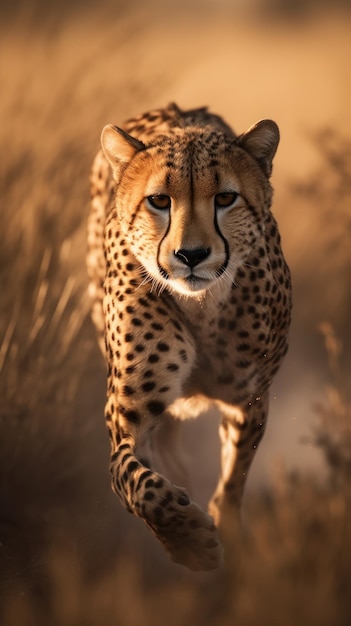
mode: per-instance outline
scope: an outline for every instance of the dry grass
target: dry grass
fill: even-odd
[[[92,3],[84,14],[80,3],[61,5],[44,15],[44,3],[9,8],[1,21],[0,45],[7,62],[0,67],[2,89],[0,146],[2,157],[0,181],[2,240],[0,251],[0,513],[0,622],[6,626],[86,626],[113,623],[128,626],[195,625],[286,626],[293,625],[347,626],[351,612],[349,585],[351,578],[350,472],[351,468],[350,405],[348,390],[350,296],[349,211],[351,170],[347,135],[341,127],[311,139],[322,158],[307,180],[289,187],[283,222],[294,273],[297,327],[293,332],[293,346],[300,345],[327,313],[329,321],[320,327],[327,348],[323,352],[321,337],[310,342],[318,348],[312,364],[321,375],[316,430],[309,432],[309,442],[320,449],[328,474],[324,480],[302,470],[298,472],[277,471],[273,488],[253,492],[246,502],[244,532],[234,540],[223,570],[210,575],[193,574],[171,564],[141,524],[122,511],[110,490],[107,463],[108,445],[102,418],[105,372],[88,315],[84,264],[86,215],[88,199],[87,175],[102,125],[177,97],[171,87],[185,89],[180,68],[194,62],[194,76],[202,72],[196,50],[205,56],[213,27],[218,41],[231,33],[233,13],[214,18],[209,9],[202,16],[203,39],[194,29],[196,12],[185,12],[182,24],[176,14],[171,29],[166,9],[155,11],[147,22],[147,8],[131,11],[120,3],[101,3],[97,12]],[[306,208],[307,224],[313,224],[314,239],[294,252],[291,242],[296,236],[296,201]],[[188,96],[195,107],[203,93],[203,82]],[[305,271],[307,254],[316,258],[314,270]],[[221,96],[213,88],[213,108],[220,110]],[[283,380],[285,389],[295,388],[296,380]],[[179,47],[179,23],[182,27],[183,46]],[[298,30],[291,37],[294,53]],[[265,40],[258,28],[254,36]],[[338,326],[337,338],[330,322]],[[227,96],[236,99],[235,88]],[[328,368],[328,383],[322,382]],[[246,36],[253,41],[247,24]]]

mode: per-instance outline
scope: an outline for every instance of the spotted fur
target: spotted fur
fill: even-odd
[[[95,159],[91,176],[92,205],[88,227],[88,266],[93,317],[108,367],[106,418],[111,444],[110,468],[113,488],[128,511],[142,518],[175,560],[193,569],[211,569],[218,566],[223,552],[217,534],[232,520],[241,501],[247,472],[264,431],[267,415],[269,387],[286,351],[291,305],[290,274],[282,253],[277,225],[271,211],[272,190],[269,180],[280,133],[275,123],[265,119],[238,137],[221,118],[203,109],[183,111],[173,104],[164,109],[150,112],[128,121],[122,128],[107,125],[102,134],[102,149]],[[176,430],[181,420],[196,416],[212,403],[222,414],[220,429],[222,472],[207,513],[191,500],[184,488],[184,469]]]

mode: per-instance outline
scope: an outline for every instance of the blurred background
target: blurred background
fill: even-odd
[[[298,552],[311,535],[283,515],[284,506],[291,507],[291,481],[297,481],[295,509],[304,517],[317,510],[321,492],[330,479],[332,449],[325,446],[325,433],[349,434],[351,275],[351,86],[351,2],[344,0],[185,0],[176,1],[76,0],[53,2],[17,0],[0,5],[1,166],[0,329],[0,586],[4,624],[100,624],[112,617],[117,624],[228,623],[229,616],[242,624],[288,624],[299,616],[301,623],[346,624],[346,609],[331,583],[331,563],[311,603],[311,585],[295,577],[284,529],[295,535],[296,563],[306,572],[305,552]],[[237,571],[237,561],[227,576],[194,575],[173,564],[139,521],[124,512],[109,487],[108,444],[103,418],[105,368],[90,320],[85,265],[85,231],[89,200],[88,175],[103,126],[174,101],[183,108],[207,105],[240,133],[261,118],[273,118],[282,132],[272,179],[275,190],[273,210],[279,222],[285,254],[293,275],[294,311],[289,354],[272,388],[270,422],[251,471],[244,509],[244,518],[259,519],[260,528],[272,529],[272,501],[275,508],[275,533],[257,531],[261,561],[255,552],[258,575],[253,576],[251,546]],[[206,415],[201,422],[186,424],[183,432],[198,501],[204,506],[216,482],[219,460],[216,419]],[[277,588],[290,611],[271,609]],[[332,509],[346,516],[344,491]],[[286,557],[284,578],[275,546]],[[317,565],[323,537],[314,554]],[[327,522],[327,535],[336,529]],[[306,612],[307,593],[311,613]]]

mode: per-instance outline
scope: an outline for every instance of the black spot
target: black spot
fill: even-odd
[[[146,372],[145,370],[143,377],[145,378],[149,378],[153,376],[154,374],[155,373],[151,370],[147,370]]]
[[[145,480],[147,480],[151,475],[152,477],[152,471],[148,469],[147,469],[140,475],[137,482],[135,486],[135,490],[137,491],[142,485]],[[152,481],[152,486],[153,484],[153,483],[152,479],[148,479]],[[144,484],[146,485],[148,481]]]
[[[144,336],[145,340],[149,340],[154,338],[154,334],[150,332],[148,332],[144,334]]]
[[[237,360],[235,364],[238,368],[245,369],[249,367],[251,363],[249,362],[251,361],[243,360]]]
[[[241,330],[243,331],[238,332],[238,336],[242,338],[246,338],[249,337],[249,332],[245,330]]]
[[[162,499],[160,503],[163,507],[167,506],[169,503],[173,501],[173,495],[171,491],[169,489],[166,493],[166,495]]]
[[[159,489],[163,487],[164,483],[164,481],[160,476],[155,482],[154,484],[155,488]]]
[[[125,342],[129,342],[133,341],[134,337],[131,333],[126,333],[125,336]]]
[[[167,316],[168,314],[168,312],[164,309],[162,307],[158,307],[157,306],[156,311],[161,315]]]
[[[159,330],[159,331],[163,330],[163,326],[157,323],[153,322],[151,325],[151,327],[155,330]]]
[[[155,498],[155,494],[152,491],[148,491],[144,493],[144,500],[149,501],[153,500]]]
[[[135,392],[135,391],[131,386],[127,385],[126,384],[123,388],[123,394],[129,396],[134,394]]]
[[[186,506],[190,504],[190,501],[187,495],[185,494],[181,494],[177,499],[178,504],[182,506]]]
[[[111,465],[113,463],[114,463],[117,459],[120,453],[120,450],[118,450],[112,454],[110,458]]]
[[[179,353],[179,355],[183,362],[187,362],[187,354],[185,350],[180,350]]]
[[[155,302],[157,300],[157,296],[153,293],[152,292],[148,292],[147,294],[147,298],[152,301]]]
[[[177,340],[184,343],[184,339],[183,338],[180,334],[176,333],[174,334],[176,335],[174,335]]]
[[[145,484],[145,489],[148,489],[155,486],[153,485],[155,484],[153,479],[152,478],[148,478],[148,479]]]
[[[142,389],[144,392],[148,392],[152,391],[155,387],[156,385],[154,382],[150,381],[147,382],[142,384]]]
[[[157,349],[161,352],[165,352],[169,351],[170,348],[169,348],[168,344],[167,344],[163,342],[159,342],[157,345]]]
[[[131,422],[135,424],[139,424],[140,422],[140,416],[138,412],[134,410],[126,410],[124,413],[124,415],[129,422]]]
[[[153,353],[149,355],[148,360],[150,363],[154,363],[159,361],[159,356],[156,354]]]
[[[148,301],[143,298],[139,298],[138,300],[141,305],[147,307],[149,307],[150,306]]]
[[[134,460],[135,461],[131,461],[128,463],[127,470],[131,473],[140,466],[138,462]]]
[[[157,416],[163,413],[165,408],[165,407],[164,403],[157,401],[149,401],[146,406],[149,411],[155,416]]]
[[[183,330],[182,329],[182,327],[180,323],[176,320],[172,319],[171,321],[175,328],[179,331]]]
[[[138,318],[132,318],[131,321],[134,326],[141,326],[143,325],[142,321]]]
[[[239,351],[240,352],[249,350],[250,346],[248,345],[250,344],[244,343],[237,345],[237,351]]]
[[[175,363],[170,363],[167,365],[167,369],[170,371],[177,371],[179,369],[179,365]]]

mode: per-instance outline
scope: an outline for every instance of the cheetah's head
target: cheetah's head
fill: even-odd
[[[230,137],[214,129],[185,128],[167,135],[158,135],[148,146],[119,128],[109,125],[102,131],[102,145],[104,153],[112,168],[116,183],[116,207],[120,223],[131,250],[145,273],[160,286],[189,297],[201,297],[206,290],[229,288],[235,280],[238,268],[244,264],[254,249],[262,245],[265,220],[271,201],[272,190],[269,181],[273,158],[279,142],[279,129],[272,120],[263,120],[238,137]]]

